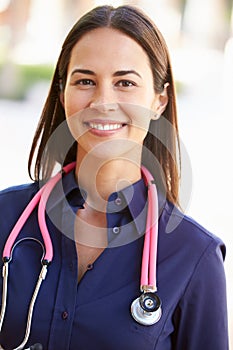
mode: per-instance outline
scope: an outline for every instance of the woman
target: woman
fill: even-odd
[[[48,350],[69,349],[90,350],[147,349],[224,350],[228,348],[225,284],[223,261],[225,254],[224,243],[179,211],[178,191],[179,187],[179,144],[174,83],[168,51],[164,39],[156,27],[145,14],[131,6],[118,7],[102,6],[94,9],[82,17],[75,25],[66,38],[58,61],[48,97],[34,138],[29,161],[29,170],[35,155],[35,183],[5,190],[0,194],[1,216],[1,246],[3,248],[8,235],[24,208],[40,187],[51,175],[57,162],[63,166],[75,161],[75,168],[60,180],[51,193],[46,208],[46,218],[53,245],[54,257],[35,303],[30,335],[25,347],[39,342]],[[19,240],[29,236],[35,239],[20,241],[14,249],[14,262],[10,265],[9,293],[6,313],[0,337],[2,346],[8,349],[15,348],[23,339],[29,303],[40,268],[41,247],[37,240],[42,241],[35,209],[21,230]],[[162,311],[153,325],[141,324],[130,311],[131,303],[140,296],[140,279],[141,261],[149,206],[147,188],[141,165],[145,166],[153,175],[158,191],[158,224],[157,293],[162,303]],[[157,285],[149,285],[145,291],[154,294]],[[154,182],[149,180],[148,187],[154,186]]]

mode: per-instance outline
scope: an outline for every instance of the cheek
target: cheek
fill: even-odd
[[[83,96],[78,95],[80,94],[70,93],[70,91],[65,91],[64,98],[64,106],[66,117],[69,117],[77,113],[86,107],[86,101]]]
[[[142,145],[146,136],[148,132],[148,128],[147,127],[135,126],[131,126],[130,131],[130,139],[133,140],[139,144]]]
[[[76,112],[71,108],[67,107],[66,116],[67,123],[70,131],[75,140],[79,142],[80,137],[82,137],[86,132],[86,130],[82,122],[82,113],[78,112]]]
[[[68,117],[72,116],[75,112],[76,109],[75,104],[75,100],[72,98],[67,94],[65,94],[64,97],[64,108],[66,116],[67,117]]]
[[[129,118],[131,120],[131,124],[134,128],[139,130],[142,132],[147,132],[151,120],[153,116],[153,112],[149,107],[142,105],[133,104],[129,104],[125,103],[126,104],[121,104],[121,107],[124,112]]]

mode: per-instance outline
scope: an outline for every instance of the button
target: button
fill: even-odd
[[[115,204],[119,206],[120,205],[122,204],[122,199],[119,197],[118,196],[115,200]]]
[[[67,311],[63,311],[62,314],[62,319],[65,320],[68,318],[68,312]]]
[[[87,265],[87,270],[92,270],[94,267],[94,265],[90,263],[90,264]]]
[[[114,234],[119,234],[120,230],[120,228],[118,227],[114,227],[112,230]]]

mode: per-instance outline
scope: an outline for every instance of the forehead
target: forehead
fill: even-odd
[[[139,64],[149,66],[149,60],[148,56],[142,47],[134,39],[120,31],[112,28],[99,28],[90,31],[83,35],[79,41],[75,44],[71,52],[70,64],[80,61],[84,61],[90,63],[92,63],[88,61],[95,60],[99,60],[99,63],[109,61],[113,63],[127,62],[133,64]]]

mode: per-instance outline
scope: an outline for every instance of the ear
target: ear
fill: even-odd
[[[156,95],[153,105],[154,115],[153,113],[152,120],[156,120],[159,119],[162,114],[166,108],[168,101],[168,91],[169,83],[165,83],[164,85],[164,89],[163,90],[160,94]]]

